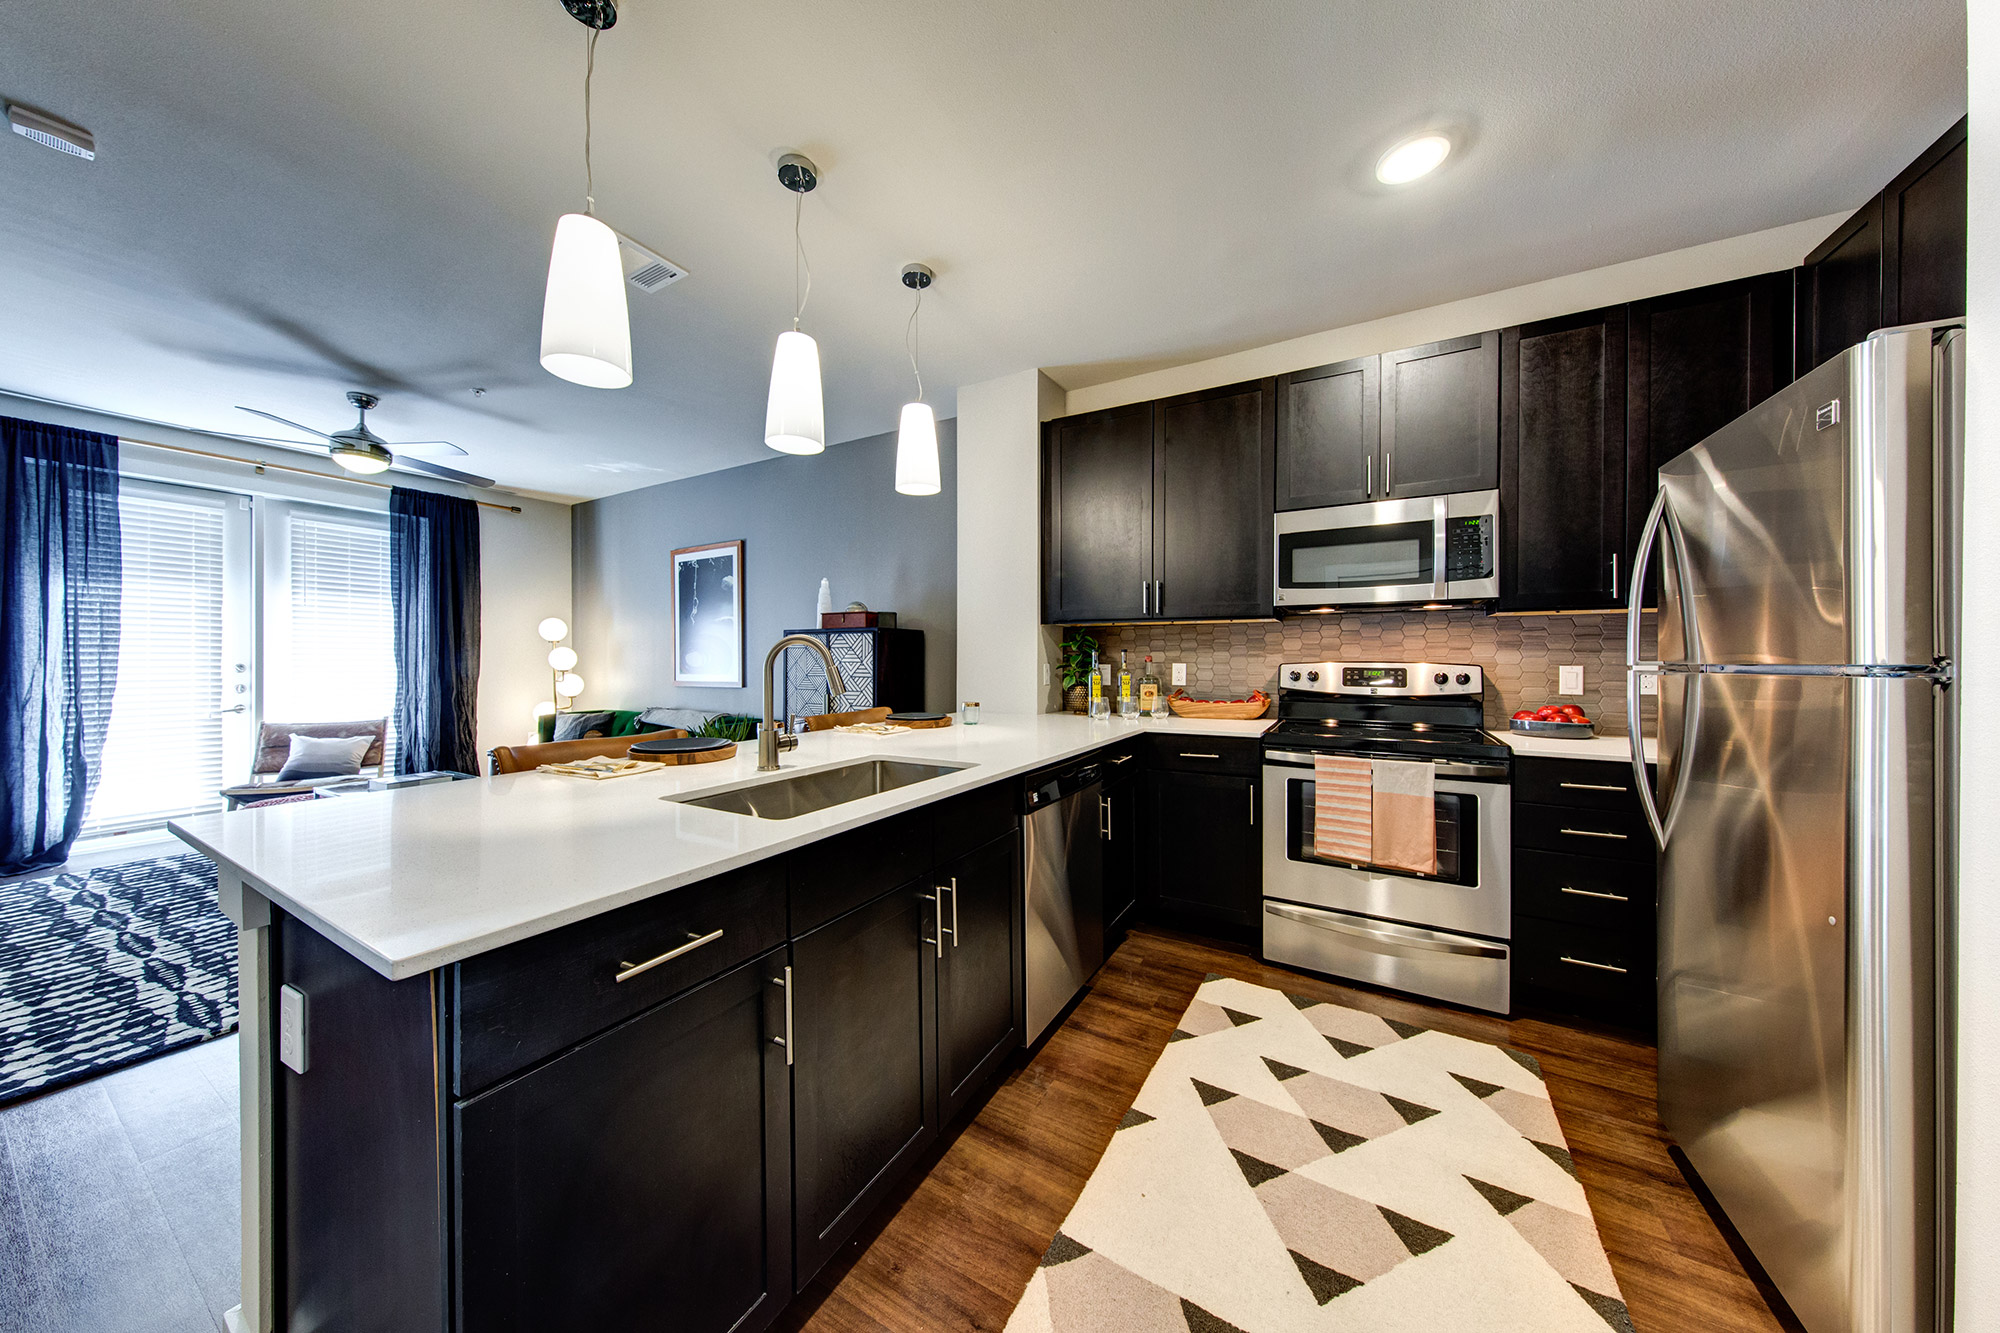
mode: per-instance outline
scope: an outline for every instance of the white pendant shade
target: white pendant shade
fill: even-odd
[[[630,332],[623,271],[616,234],[607,225],[586,214],[572,213],[561,216],[555,234],[546,288],[540,363],[555,376],[589,387],[622,388],[632,384]]]
[[[902,494],[922,496],[937,495],[941,489],[940,466],[934,412],[927,403],[907,403],[902,409],[899,425],[895,490]]]
[[[796,330],[783,331],[777,340],[767,406],[766,444],[783,453],[804,455],[821,453],[825,446],[820,366],[816,342],[809,336]]]

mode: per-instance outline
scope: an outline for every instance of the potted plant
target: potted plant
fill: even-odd
[[[1094,637],[1081,631],[1075,631],[1064,637],[1061,646],[1061,671],[1067,712],[1080,714],[1088,712],[1088,681],[1098,644]]]

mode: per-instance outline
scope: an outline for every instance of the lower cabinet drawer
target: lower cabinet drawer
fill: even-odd
[[[1655,867],[1643,863],[1520,848],[1513,854],[1512,899],[1516,914],[1624,933],[1647,933],[1655,927]]]
[[[1582,809],[1515,801],[1512,811],[1512,834],[1513,846],[1653,863],[1656,848],[1650,830],[1642,815],[1635,812]]]
[[[786,941],[786,884],[784,863],[775,859],[660,894],[654,898],[465,960],[453,968],[454,1093],[463,1097]]]
[[[1517,917],[1513,945],[1517,999],[1532,1004],[1543,1000],[1564,1011],[1613,1022],[1651,1026],[1654,1001],[1654,948],[1650,935],[1599,930],[1572,924]]]
[[[1261,751],[1259,740],[1214,735],[1165,733],[1152,735],[1151,762],[1155,768],[1248,776],[1255,776],[1261,768]]]

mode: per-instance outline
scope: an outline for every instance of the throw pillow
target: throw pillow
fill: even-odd
[[[291,737],[287,761],[278,776],[279,783],[338,776],[352,776],[358,774],[363,758],[374,743],[374,737],[366,735],[346,737],[316,737],[295,734]]]
[[[557,715],[554,738],[557,742],[609,735],[612,715],[609,711],[566,713]]]

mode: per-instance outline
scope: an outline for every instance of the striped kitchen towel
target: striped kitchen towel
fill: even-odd
[[[1314,851],[1319,858],[1365,863],[1372,860],[1373,828],[1372,770],[1370,761],[1323,755],[1314,755],[1315,806],[1314,815]]]
[[[1436,837],[1435,771],[1429,762],[1372,760],[1373,863],[1429,875],[1437,874]]]

